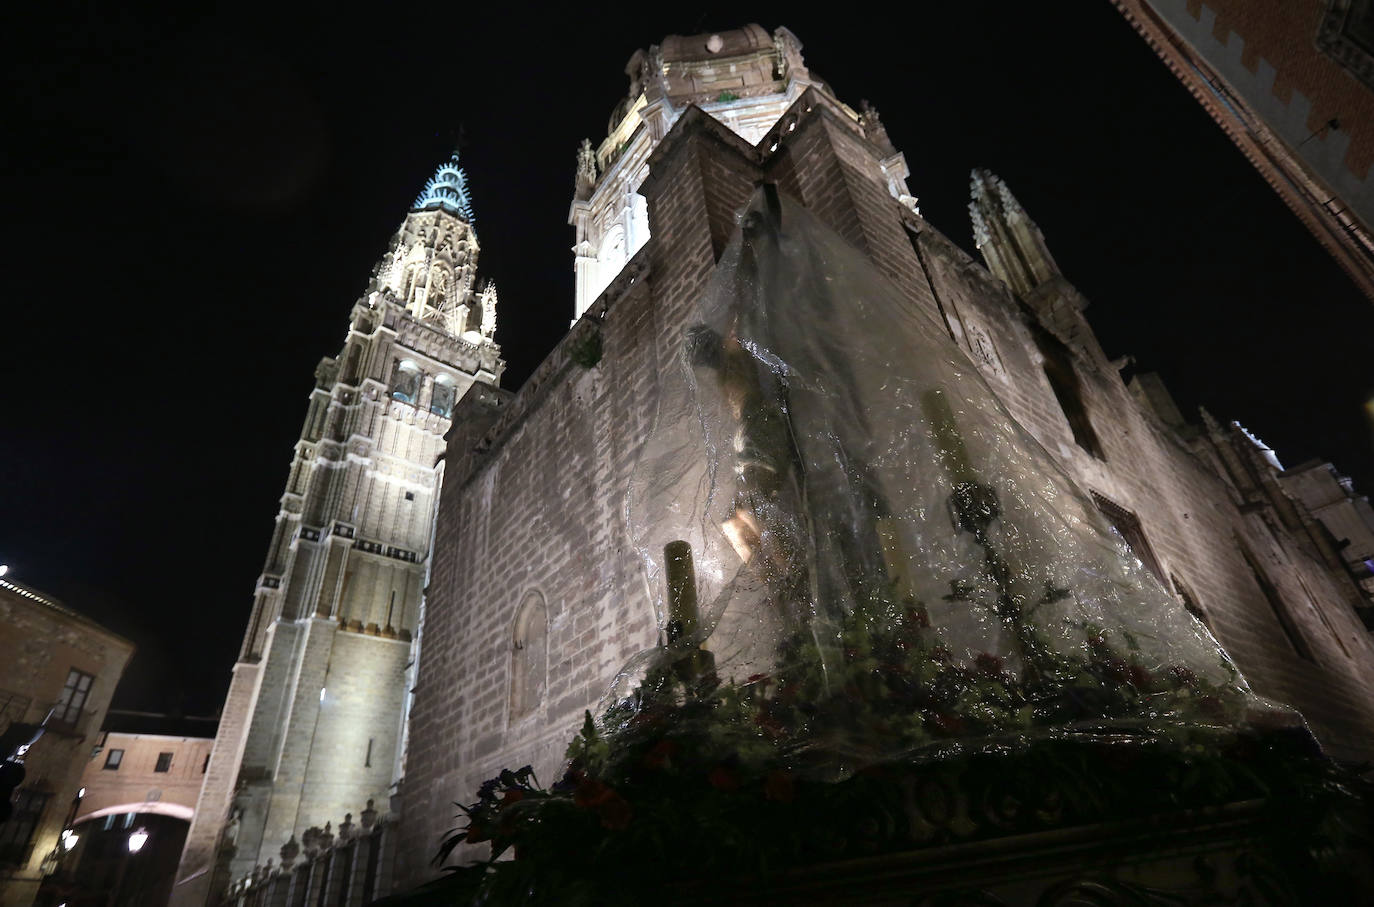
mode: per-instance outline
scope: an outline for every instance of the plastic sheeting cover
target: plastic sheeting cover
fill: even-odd
[[[602,722],[612,741],[654,711],[681,722],[734,723],[770,758],[780,756],[832,774],[873,761],[1059,734],[1140,733],[1182,726],[1235,724],[1263,707],[1210,634],[1147,571],[1083,493],[1011,416],[946,331],[891,284],[867,258],[799,205],[767,186],[757,190],[667,365],[653,431],[633,475],[626,512],[662,632],[661,645],[631,661],[612,684]]]

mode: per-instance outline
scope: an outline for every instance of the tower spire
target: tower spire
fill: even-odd
[[[1039,228],[1028,216],[1003,180],[986,169],[979,168],[972,170],[970,183],[971,197],[969,208],[975,242],[993,273],[1024,298],[1029,298],[1037,288],[1059,275],[1059,270],[1050,253]]]
[[[414,211],[442,209],[472,224],[475,220],[469,196],[466,173],[459,164],[459,152],[455,148],[447,161],[441,164],[427,182],[412,206]]]

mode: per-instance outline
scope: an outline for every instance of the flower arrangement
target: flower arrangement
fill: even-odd
[[[493,777],[462,810],[467,823],[445,837],[436,859],[443,863],[460,844],[490,843],[491,860],[454,871],[443,903],[639,904],[666,879],[765,873],[819,862],[1262,798],[1284,814],[1277,827],[1290,837],[1270,848],[1275,860],[1315,860],[1317,851],[1332,853],[1348,824],[1333,820],[1332,803],[1350,803],[1350,779],[1318,757],[1304,731],[1244,728],[1243,699],[1230,687],[1202,682],[1186,666],[1150,672],[1104,630],[1093,638],[1089,657],[1056,657],[1033,672],[1012,673],[1002,658],[984,653],[961,665],[933,632],[921,606],[907,601],[897,617],[865,611],[850,616],[843,628],[842,676],[825,677],[809,639],[790,638],[776,673],[720,682],[694,650],[668,647],[630,698],[611,705],[598,723],[589,712],[568,750],[566,771],[556,783],[543,788],[529,766]],[[894,738],[906,746],[905,757],[890,756]],[[1277,886],[1295,870],[1274,868]]]

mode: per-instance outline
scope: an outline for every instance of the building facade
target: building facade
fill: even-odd
[[[986,172],[973,173],[970,211],[983,262],[975,261],[917,213],[901,159],[873,110],[851,108],[807,72],[795,37],[751,26],[735,32],[670,38],[629,61],[630,89],[601,145],[582,144],[572,214],[578,284],[575,326],[514,397],[476,386],[458,405],[450,431],[401,803],[396,878],[404,886],[437,873],[429,861],[454,812],[440,804],[464,800],[499,769],[532,763],[541,779],[555,777],[570,737],[629,657],[656,644],[659,629],[624,514],[631,472],[651,426],[664,364],[680,348],[688,311],[708,283],[740,210],[761,180],[799,201],[861,251],[963,349],[1013,415],[1087,491],[1158,580],[1218,638],[1260,694],[1298,706],[1332,756],[1356,760],[1374,753],[1374,648],[1356,611],[1363,599],[1339,552],[1307,509],[1283,488],[1272,454],[1238,425],[1184,419],[1156,375],[1125,381],[1100,346],[1084,313],[1088,303],[1059,269],[1041,232],[1004,183]]]
[[[848,106],[807,68],[796,36],[751,25],[735,31],[668,38],[629,59],[629,92],[614,110],[605,139],[580,146],[569,222],[574,228],[574,327],[515,395],[499,390],[500,354],[490,342],[496,293],[473,295],[476,242],[456,164],[436,177],[452,190],[434,208],[418,202],[354,314],[343,352],[322,364],[181,869],[180,903],[203,903],[212,886],[233,880],[239,904],[281,895],[351,903],[389,883],[407,887],[437,873],[429,861],[459,802],[501,768],[532,763],[543,780],[555,776],[571,735],[628,658],[656,643],[659,630],[624,515],[630,476],[653,420],[664,363],[678,351],[688,316],[736,227],[736,216],[759,182],[772,182],[860,249],[980,370],[1008,409],[1095,500],[1150,572],[1221,641],[1259,693],[1298,706],[1331,754],[1350,760],[1374,755],[1374,648],[1357,613],[1364,600],[1338,543],[1287,485],[1272,453],[1237,424],[1184,419],[1157,375],[1123,380],[1084,316],[1088,303],[1059,269],[1041,232],[1004,183],[985,171],[972,174],[970,215],[983,262],[975,261],[918,214],[905,163],[872,108]],[[393,807],[390,822],[371,811],[363,835],[315,830],[372,800]],[[387,768],[363,771],[378,751]],[[289,873],[270,862],[290,854]]]
[[[443,473],[442,454],[455,403],[472,385],[497,385],[504,365],[494,337],[497,299],[495,286],[476,287],[478,244],[466,179],[455,154],[429,181],[377,266],[368,293],[353,306],[341,352],[320,361],[246,631],[182,857],[172,903],[195,904],[278,855],[283,845],[375,802],[385,810],[397,788],[406,754],[405,716],[422,613],[435,507]]]
[[[1365,601],[1361,614],[1366,625],[1374,630],[1374,509],[1366,496],[1357,494],[1350,479],[1342,474],[1330,463],[1313,460],[1285,470],[1279,474],[1280,483],[1323,527],[1363,593]]]
[[[143,812],[164,813],[190,822],[209,764],[214,738],[110,731],[104,734],[101,749],[87,762],[81,775],[81,787],[85,792],[73,826],[112,815]]]
[[[78,807],[82,773],[100,739],[100,729],[115,689],[135,649],[132,643],[72,611],[48,594],[0,577],[0,676],[0,731],[6,744],[0,758],[16,758],[23,763],[25,777],[14,793],[12,814],[0,824],[0,907],[29,907],[43,878],[55,869],[61,831],[70,823]]]
[[[44,883],[42,903],[148,903],[165,904],[170,896],[176,869],[208,766],[214,738],[185,733],[213,732],[215,722],[111,711],[108,724],[118,728],[156,726],[165,733],[107,729],[80,776],[79,804],[62,836],[63,850],[58,871]],[[144,836],[138,851],[131,851],[128,845],[131,834]]]
[[[1374,152],[1374,8],[1358,0],[1115,0],[1112,1],[1295,214],[1368,296],[1374,299]]]

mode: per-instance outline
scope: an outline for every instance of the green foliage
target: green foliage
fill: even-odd
[[[916,842],[934,845],[1097,822],[1123,820],[1266,798],[1268,836],[1253,853],[1281,895],[1276,903],[1291,903],[1293,881],[1319,878],[1338,885],[1343,858],[1369,839],[1352,840],[1371,801],[1352,792],[1359,782],[1307,751],[1296,737],[1197,729],[1173,735],[1040,740],[981,751],[955,750],[944,759],[923,764],[900,760],[878,763],[833,782],[809,780],[787,763],[758,763],[728,753],[729,741],[693,723],[645,722],[628,742],[618,741],[612,763],[624,773],[612,783],[588,770],[581,757],[605,758],[606,739],[588,716],[572,746],[573,762],[563,779],[546,791],[536,786],[528,769],[504,773],[481,787],[477,804],[463,808],[470,821],[446,840],[442,858],[461,840],[492,842],[492,862],[455,869],[441,901],[413,900],[407,904],[643,904],[659,896],[666,881],[753,874],[908,849]],[[496,861],[509,850],[516,859]]]
[[[720,93],[716,99],[717,102],[724,103],[735,101],[739,99],[739,95],[729,90],[725,90]]]
[[[585,369],[590,369],[598,365],[602,358],[603,352],[603,342],[600,330],[593,329],[585,334],[571,345],[569,352],[570,361]]]
[[[528,766],[485,782],[473,804],[459,806],[468,822],[446,835],[436,860],[443,864],[460,843],[490,843],[491,859],[475,867],[456,868],[439,895],[451,904],[641,904],[655,899],[665,881],[751,874],[878,853],[1265,799],[1272,839],[1260,855],[1273,864],[1274,885],[1339,868],[1360,804],[1352,779],[1307,750],[1302,732],[1262,734],[1240,730],[1247,699],[1238,686],[1205,682],[1184,666],[1152,671],[1140,663],[1136,640],[1084,625],[1084,651],[1064,655],[1031,628],[1021,638],[1022,665],[985,652],[961,664],[932,628],[923,605],[887,594],[843,617],[825,652],[810,633],[799,632],[781,641],[772,673],[720,682],[699,649],[664,647],[639,686],[595,721],[590,711],[567,751],[568,767],[560,781],[543,789]]]

